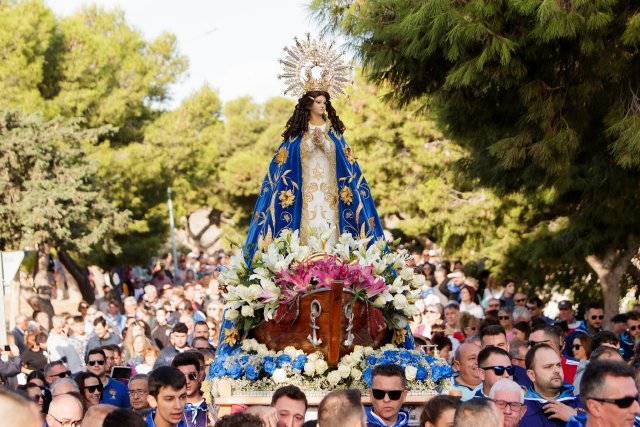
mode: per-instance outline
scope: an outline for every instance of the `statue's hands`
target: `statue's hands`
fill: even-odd
[[[312,139],[314,144],[315,145],[321,148],[324,142],[324,136],[321,128],[317,127],[314,130]]]

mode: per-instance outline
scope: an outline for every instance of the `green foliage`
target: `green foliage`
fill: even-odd
[[[77,121],[64,122],[60,120],[44,121],[38,117],[0,110],[0,248],[14,250],[47,242],[57,248],[85,252],[101,243],[106,251],[117,252],[119,248],[112,239],[114,231],[126,225],[128,212],[115,209],[104,197],[97,179],[95,166],[81,149],[81,144],[93,142],[108,129],[87,130],[82,128]]]
[[[509,0],[495,2],[430,0],[341,2],[329,0],[315,0],[311,7],[330,30],[342,33],[357,52],[371,81],[388,88],[388,96],[404,105],[418,101],[431,108],[445,134],[470,155],[457,162],[468,180],[495,191],[502,202],[513,197],[522,199],[521,233],[510,243],[504,265],[508,272],[529,280],[537,276],[536,283],[554,279],[547,272],[568,265],[580,266],[572,277],[581,279],[588,254],[600,257],[637,248],[640,217],[630,206],[638,205],[640,134],[638,36],[640,7],[616,0],[566,1]]]

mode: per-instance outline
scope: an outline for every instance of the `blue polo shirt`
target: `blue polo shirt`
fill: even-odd
[[[104,389],[100,403],[113,405],[119,408],[130,408],[130,401],[128,389],[126,385],[121,382],[108,377],[108,381]]]

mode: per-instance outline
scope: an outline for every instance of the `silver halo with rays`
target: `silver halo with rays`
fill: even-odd
[[[278,75],[278,79],[284,80],[285,86],[284,95],[290,94],[300,98],[306,93],[315,90],[320,90],[328,92],[331,98],[338,98],[342,96],[348,96],[345,91],[347,85],[354,82],[351,78],[352,66],[345,64],[341,57],[346,53],[334,50],[334,42],[326,43],[321,35],[318,39],[312,39],[308,33],[306,39],[301,41],[294,37],[295,44],[290,47],[285,47],[286,57],[278,61],[283,65],[283,74]]]

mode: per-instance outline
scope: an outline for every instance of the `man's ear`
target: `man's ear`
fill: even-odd
[[[484,382],[486,377],[486,372],[485,370],[481,368],[477,368],[478,372],[478,376],[481,381]]]
[[[155,397],[149,394],[147,397],[147,401],[149,404],[151,408],[156,409],[157,407],[157,401]]]
[[[528,368],[526,372],[528,377],[531,381],[531,382],[535,382],[535,374],[533,370]]]
[[[452,365],[452,369],[453,367],[454,371],[458,371],[458,373],[460,369],[460,365],[459,361],[454,359]]]

